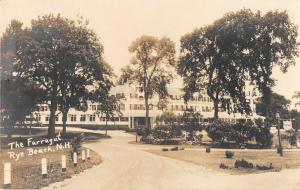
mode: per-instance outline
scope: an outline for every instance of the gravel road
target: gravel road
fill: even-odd
[[[125,190],[129,189],[135,190],[176,189],[180,190],[199,189],[271,189],[300,189],[300,168],[285,170],[278,172],[244,175],[239,176],[226,174],[211,170],[194,164],[152,154],[145,151],[153,146],[144,146],[127,143],[135,140],[135,136],[119,131],[110,131],[109,134],[113,137],[110,139],[83,145],[92,149],[100,154],[103,159],[103,163],[62,182],[55,183],[44,189],[92,189],[115,190]]]

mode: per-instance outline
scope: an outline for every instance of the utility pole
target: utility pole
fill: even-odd
[[[276,117],[278,124],[277,128],[278,130],[278,135],[279,147],[277,149],[277,153],[279,153],[282,158],[283,155],[283,150],[281,142],[280,129],[280,125],[281,121],[280,123],[280,117],[279,113],[276,113]]]

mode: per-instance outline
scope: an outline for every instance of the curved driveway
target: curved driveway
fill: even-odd
[[[236,176],[238,175],[230,175],[204,168],[198,165],[152,154],[145,151],[153,146],[150,146],[128,144],[129,141],[134,141],[135,137],[127,133],[116,131],[112,131],[108,133],[113,137],[110,139],[83,145],[99,153],[103,159],[103,163],[62,182],[55,183],[46,188],[71,189],[93,189],[114,190],[131,189],[135,190],[166,189],[180,189],[184,190],[193,189],[270,189],[300,189],[300,169],[293,169],[276,172]],[[160,147],[154,146],[155,149]]]

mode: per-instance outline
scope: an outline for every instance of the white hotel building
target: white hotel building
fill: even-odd
[[[186,108],[191,108],[196,111],[201,113],[203,122],[208,122],[213,116],[213,103],[206,93],[202,93],[202,96],[195,95],[186,105],[182,97],[183,93],[179,87],[170,86],[168,90],[170,97],[168,101],[167,107],[163,110],[157,107],[158,97],[154,97],[148,102],[152,105],[149,112],[150,122],[151,127],[155,127],[156,123],[155,121],[157,116],[161,115],[165,111],[172,112],[175,114],[182,114]],[[145,110],[143,94],[138,87],[135,87],[127,85],[120,85],[115,87],[111,90],[111,94],[118,96],[120,95],[124,97],[119,106],[122,116],[118,116],[109,120],[107,125],[125,126],[131,128],[138,126],[144,125],[145,121]],[[89,102],[87,111],[79,111],[73,108],[71,108],[68,114],[67,125],[73,126],[84,125],[105,125],[106,122],[104,117],[99,112],[100,104]],[[252,115],[244,115],[237,113],[229,114],[225,111],[220,110],[219,115],[219,119],[226,121],[233,121],[237,119],[253,119],[261,117],[256,114],[255,105],[255,101],[257,97],[256,92],[249,86],[246,91],[246,96],[252,110]],[[48,124],[50,113],[48,105],[39,105],[39,111],[34,112],[35,119],[42,124]],[[62,115],[58,110],[57,113],[56,124],[62,124]]]

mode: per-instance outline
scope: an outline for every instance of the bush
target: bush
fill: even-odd
[[[271,162],[269,166],[261,165],[256,165],[256,168],[259,170],[268,170],[273,169],[272,163]]]
[[[245,168],[253,168],[254,167],[253,163],[249,162],[245,161],[247,160],[241,159],[243,160],[236,160],[235,164],[235,168],[240,168],[238,167]]]
[[[206,153],[210,153],[211,151],[210,147],[206,147]]]
[[[228,124],[224,122],[216,121],[216,122],[209,124],[205,129],[208,135],[213,141],[214,142],[221,143],[225,140],[226,136],[226,132],[227,134],[229,127],[228,129]]]
[[[231,151],[225,151],[225,154],[226,158],[232,158],[234,155],[235,154]]]
[[[189,141],[193,141],[193,142],[198,144],[201,142],[202,138],[203,135],[197,135],[197,132],[199,132],[203,130],[204,126],[199,123],[200,117],[201,119],[201,114],[198,112],[193,111],[195,110],[189,109],[184,112],[182,117],[181,120],[182,125],[181,128],[188,133],[187,134],[186,140]]]
[[[142,136],[140,139],[140,141],[144,142],[142,143],[151,144],[155,144],[155,138],[151,135],[147,135],[149,136]]]
[[[142,136],[147,136],[151,134],[151,132],[149,128],[141,127],[140,127],[136,129],[137,131],[137,135]]]
[[[224,169],[228,169],[229,167],[223,163],[222,162],[219,166],[219,168]]]
[[[245,149],[246,147],[246,143],[250,141],[251,141],[252,138],[255,138],[257,143],[260,147],[269,148],[272,144],[272,134],[270,133],[270,129],[261,121],[263,120],[257,120],[255,123],[251,121],[242,121],[242,120],[234,124],[230,124],[225,122],[217,121],[211,124],[210,124],[206,127],[206,131],[209,137],[216,143],[232,142],[236,144],[237,145],[244,144]]]
[[[179,137],[183,136],[182,135],[182,133],[180,127],[176,126],[159,126],[157,127],[151,131],[151,132],[154,137],[154,138],[161,139],[169,139]]]
[[[168,151],[168,148],[162,148],[162,151]]]
[[[179,150],[177,146],[170,149],[172,151],[178,151]]]

